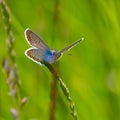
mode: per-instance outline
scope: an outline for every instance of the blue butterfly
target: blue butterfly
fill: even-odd
[[[82,39],[76,41],[70,45],[58,51],[52,50],[50,50],[50,49],[42,39],[28,28],[25,31],[25,35],[27,42],[33,47],[31,48],[30,48],[25,51],[25,55],[30,59],[35,62],[41,65],[43,65],[43,61],[44,61],[51,64],[55,62],[60,59],[63,54],[64,53],[68,51],[79,43],[80,43],[80,41],[84,40],[84,38],[80,38]]]

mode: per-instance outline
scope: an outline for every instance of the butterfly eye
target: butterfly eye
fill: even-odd
[[[56,55],[56,51],[53,50],[52,53],[53,57],[54,56]]]

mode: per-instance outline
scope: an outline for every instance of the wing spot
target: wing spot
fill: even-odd
[[[35,57],[31,55],[31,51],[28,51],[27,54],[28,56],[38,62],[41,62],[40,59]]]
[[[29,31],[26,32],[27,36],[27,38],[31,43],[32,41],[30,35],[30,34],[33,32],[29,30]]]

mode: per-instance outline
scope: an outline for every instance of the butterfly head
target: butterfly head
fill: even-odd
[[[52,56],[55,57],[57,53],[55,50],[51,50]]]

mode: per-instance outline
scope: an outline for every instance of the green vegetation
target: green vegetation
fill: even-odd
[[[29,28],[42,37],[51,49],[59,50],[82,37],[86,39],[67,53],[55,64],[55,68],[66,85],[69,88],[70,94],[75,105],[75,110],[78,114],[79,120],[120,120],[120,52],[119,54],[120,46],[120,0],[63,0],[44,0],[46,1],[38,0],[0,0],[0,64],[0,120],[18,120],[36,120],[74,120],[70,113],[70,106],[68,101],[59,84],[54,83],[54,78],[48,69],[37,64],[28,59],[24,54],[24,51],[30,47],[25,39],[24,32],[26,28]],[[4,1],[5,5],[1,3]]]

